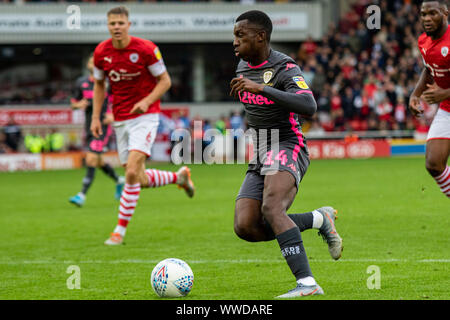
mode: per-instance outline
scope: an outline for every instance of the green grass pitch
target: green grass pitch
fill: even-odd
[[[192,174],[196,187],[196,195],[192,200],[174,186],[142,191],[136,212],[129,226],[124,246],[108,247],[102,244],[116,224],[118,203],[114,198],[114,184],[99,170],[84,207],[77,208],[68,203],[68,198],[79,191],[84,170],[7,173],[0,173],[0,224],[1,228],[0,257],[0,299],[159,299],[150,287],[150,273],[158,261],[170,257],[181,258],[190,264],[195,276],[193,291],[185,299],[203,300],[246,299],[252,300],[271,299],[293,288],[296,283],[275,242],[249,243],[237,238],[233,231],[234,200],[246,171],[245,165],[192,165]],[[300,186],[300,191],[289,213],[306,212],[329,204],[339,210],[337,228],[344,240],[344,253],[338,262],[330,258],[326,245],[314,230],[303,232],[303,240],[315,278],[325,291],[325,295],[305,298],[338,300],[359,299],[450,299],[450,248],[448,232],[450,225],[450,202],[439,190],[433,179],[426,174],[423,157],[359,160],[314,160]],[[72,275],[66,272],[71,264],[80,267],[80,289],[68,290],[67,279]],[[369,289],[373,276],[370,266],[379,267],[380,289]],[[156,169],[175,170],[175,166],[157,164]]]

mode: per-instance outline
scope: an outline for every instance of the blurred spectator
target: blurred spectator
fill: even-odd
[[[14,116],[10,115],[8,123],[3,129],[3,130],[5,137],[5,141],[4,141],[11,151],[16,152],[17,152],[22,142],[22,132],[20,127],[15,121]]]
[[[11,150],[6,142],[6,136],[1,130],[0,132],[0,154],[7,153],[13,152]]]
[[[404,98],[403,97],[399,97],[398,102],[395,107],[394,114],[395,120],[398,125],[398,129],[401,130],[405,130],[406,128],[407,107],[404,102]]]
[[[237,139],[241,134],[240,130],[244,130],[244,120],[240,112],[238,111],[234,111],[236,112],[232,112],[229,122],[230,122],[230,128],[234,130],[233,134]]]
[[[26,135],[24,140],[26,149],[30,152],[33,153],[41,153],[44,149],[46,142],[44,138],[35,130],[35,131],[30,133]]]
[[[156,133],[168,136],[170,141],[171,134],[176,127],[175,125],[175,121],[171,118],[162,113],[160,113],[159,118],[160,118],[160,122]]]
[[[221,132],[224,136],[226,134],[227,124],[226,126],[225,118],[224,116],[220,116],[222,117],[216,121],[215,124],[215,128]]]
[[[313,118],[311,122],[311,124],[307,132],[307,133],[312,135],[315,137],[319,137],[325,135],[325,131],[323,127],[322,127],[317,119],[318,118]]]
[[[189,128],[190,122],[190,120],[188,114],[188,110],[184,109],[182,109],[179,113],[179,118],[178,118],[184,128]]]
[[[44,151],[49,152],[58,152],[62,151],[65,142],[64,141],[64,135],[57,131],[57,129],[53,128],[51,130],[45,137]]]
[[[388,97],[384,97],[386,98],[377,106],[376,111],[377,114],[380,122],[383,121],[389,122],[391,119],[391,114],[393,110],[393,106],[390,101]]]
[[[230,126],[233,131],[233,141],[234,159],[237,159],[238,155],[238,147],[239,139],[244,133],[244,120],[240,112],[236,111],[231,114],[231,116],[229,122],[230,122]]]
[[[419,118],[418,117],[416,128],[414,134],[414,139],[419,140],[426,140],[429,127],[426,122],[426,119],[423,117]]]

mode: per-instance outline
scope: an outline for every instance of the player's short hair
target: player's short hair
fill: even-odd
[[[236,22],[247,20],[249,21],[249,23],[253,24],[265,31],[267,36],[267,40],[270,41],[271,34],[273,29],[272,22],[268,15],[265,13],[261,11],[257,10],[253,10],[242,13],[236,20]]]
[[[111,9],[107,12],[107,16],[112,15],[110,14],[125,15],[128,19],[129,15],[129,11],[127,7],[123,6],[119,6]]]

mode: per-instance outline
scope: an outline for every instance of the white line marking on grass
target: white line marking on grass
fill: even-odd
[[[34,264],[113,264],[157,264],[161,260],[151,260],[129,259],[124,260],[83,260],[79,261],[71,260],[56,261],[48,260],[42,260],[0,261],[0,265],[11,265]],[[374,262],[381,263],[450,263],[450,259],[423,259],[419,260],[405,259],[341,259],[337,261],[329,259],[310,259],[309,262],[330,263],[370,263]],[[279,259],[266,260],[260,259],[242,259],[238,260],[234,259],[227,260],[227,259],[218,260],[187,260],[185,261],[191,264],[222,264],[226,263],[237,264],[273,263],[285,263],[285,260]]]

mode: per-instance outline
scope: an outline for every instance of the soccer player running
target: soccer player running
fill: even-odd
[[[122,245],[128,224],[134,213],[142,188],[148,188],[159,187],[170,184],[177,184],[180,188],[184,189],[189,197],[193,196],[195,191],[188,167],[182,167],[176,172],[171,172],[152,169],[145,169],[145,161],[150,155],[150,151],[156,136],[159,121],[160,105],[160,98],[171,87],[171,80],[164,63],[159,49],[153,42],[132,36],[128,33],[131,23],[128,18],[129,14],[127,7],[120,6],[109,10],[107,14],[107,23],[111,38],[100,43],[94,51],[94,108],[91,125],[91,130],[94,136],[99,138],[103,133],[100,117],[101,109],[105,92],[105,75],[109,80],[113,101],[114,127],[117,139],[117,143],[120,163],[125,166],[125,184],[120,200],[118,224],[109,238],[105,241],[106,245]]]
[[[450,152],[450,30],[448,27],[448,9],[444,1],[436,1],[423,1],[420,14],[421,18],[421,22],[425,32],[418,38],[418,46],[423,58],[425,66],[418,82],[410,98],[409,105],[411,111],[416,117],[420,117],[423,113],[423,109],[421,105],[420,99],[424,99],[428,104],[439,104],[439,108],[434,118],[428,133],[426,147],[426,168],[430,175],[434,178],[440,189],[450,199],[450,169],[447,164]]]
[[[70,198],[69,202],[79,207],[83,206],[86,200],[86,195],[94,180],[97,166],[116,183],[115,198],[119,201],[125,180],[123,176],[118,176],[111,166],[103,161],[102,155],[106,150],[108,141],[112,132],[110,124],[114,121],[112,114],[108,108],[108,99],[105,99],[102,105],[100,113],[100,117],[102,124],[102,134],[97,139],[91,134],[90,127],[93,109],[92,104],[94,80],[93,75],[93,56],[90,56],[87,63],[87,68],[90,74],[79,78],[76,83],[75,90],[71,102],[71,108],[76,109],[85,110],[85,140],[87,151],[85,160],[86,166],[86,174],[82,181],[82,189],[78,194]]]
[[[278,298],[290,298],[311,295],[323,294],[323,290],[316,282],[311,271],[301,236],[301,232],[315,227],[327,242],[331,256],[336,260],[340,258],[342,250],[342,240],[336,230],[334,223],[336,210],[331,207],[323,207],[304,214],[286,214],[298,191],[299,184],[305,174],[310,161],[305,139],[301,132],[299,115],[310,116],[315,113],[317,106],[311,91],[303,79],[299,66],[288,56],[270,48],[270,39],[272,28],[272,21],[264,12],[253,10],[244,13],[237,18],[234,28],[234,47],[236,56],[241,58],[236,71],[237,75],[230,83],[231,89],[230,95],[237,96],[244,105],[250,129],[256,130],[253,139],[255,145],[257,161],[250,164],[236,200],[234,225],[235,233],[241,238],[250,242],[277,240],[285,259],[297,281],[297,287]],[[278,143],[270,132],[275,129],[278,133]]]

